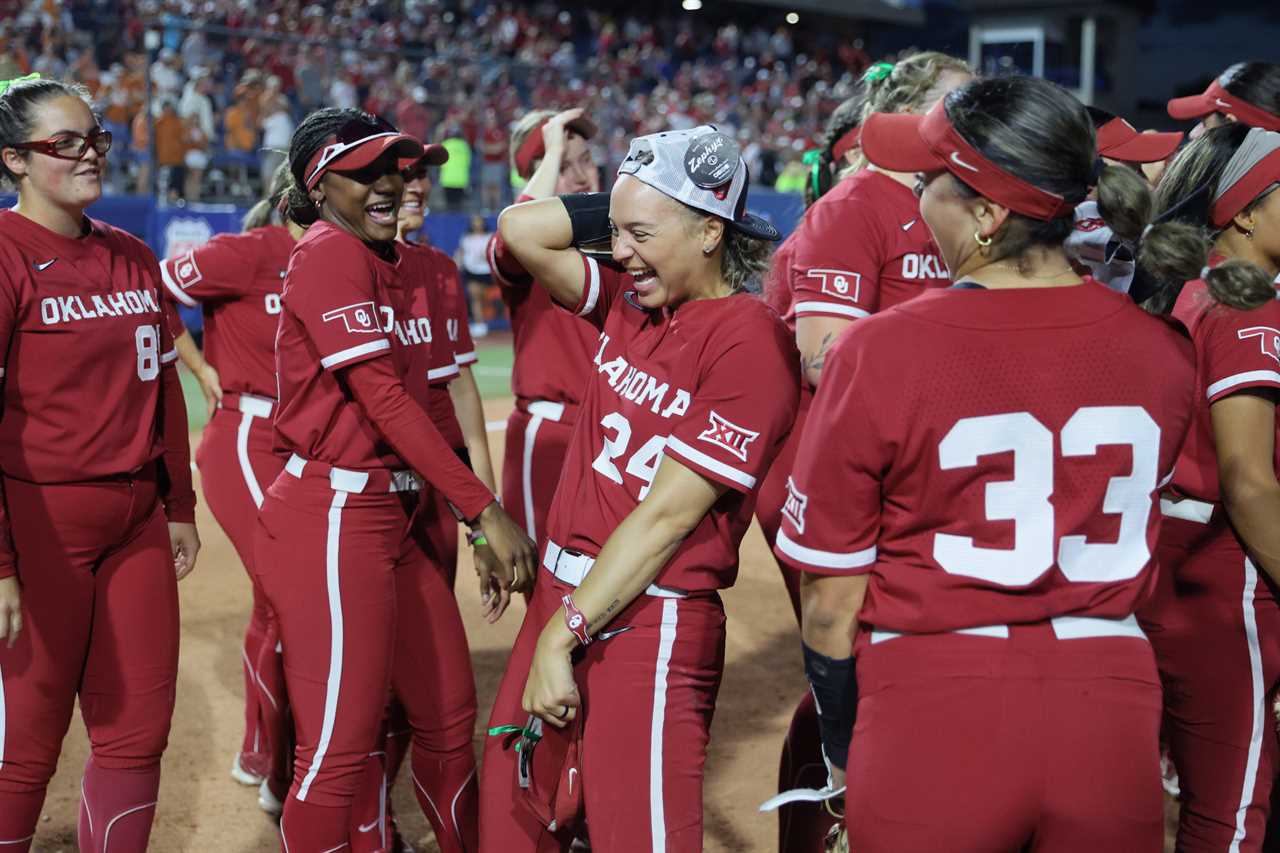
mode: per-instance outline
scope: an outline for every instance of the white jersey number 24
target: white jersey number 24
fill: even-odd
[[[1067,579],[1074,582],[1113,582],[1134,578],[1150,559],[1146,527],[1152,507],[1152,493],[1157,487],[1160,428],[1144,409],[1133,406],[1081,407],[1063,426],[1060,436],[1062,458],[1093,456],[1102,445],[1128,446],[1132,452],[1132,473],[1109,479],[1101,511],[1119,515],[1119,531],[1115,542],[1089,542],[1084,535],[1055,536],[1054,487],[1055,454],[1053,433],[1030,413],[1022,412],[960,419],[939,444],[939,465],[944,470],[974,467],[981,456],[1013,452],[1014,479],[986,484],[985,509],[987,520],[1014,522],[1013,549],[981,547],[971,537],[940,533],[935,535],[933,557],[945,571],[1008,586],[1024,586],[1036,580],[1056,562]]]
[[[619,412],[611,412],[601,419],[601,426],[605,431],[602,450],[591,464],[594,470],[617,484],[626,485],[617,465],[618,460],[626,454],[632,438],[632,428],[628,419]],[[625,472],[642,481],[637,500],[645,500],[661,459],[667,440],[667,436],[652,436],[630,455],[625,465]]]

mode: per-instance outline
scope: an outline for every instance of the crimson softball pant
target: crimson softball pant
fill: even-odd
[[[4,477],[4,487],[22,589],[23,628],[14,646],[0,645],[0,851],[29,850],[49,782],[53,774],[77,697],[92,749],[81,786],[79,849],[88,853],[132,853],[146,849],[159,787],[160,765],[174,707],[179,635],[178,602],[173,558],[153,464],[130,476],[71,484],[39,485]]]
[[[778,792],[801,788],[822,788],[827,782],[827,770],[822,753],[818,717],[812,694],[806,690],[797,703],[780,756],[778,778]],[[793,468],[813,394],[807,389],[802,393],[795,423],[790,434],[762,482],[756,507],[756,516],[771,553],[782,518],[782,510],[787,497],[787,482]],[[822,848],[822,842],[828,831],[837,821],[824,807],[817,803],[797,802],[779,808],[778,848],[781,853],[811,853]],[[800,573],[781,562],[777,562],[796,620],[800,622]]]
[[[272,452],[272,399],[228,393],[205,427],[195,458],[206,503],[238,554],[252,584],[252,607],[241,650],[244,685],[245,729],[239,757],[241,767],[256,776],[287,776],[286,769],[273,765],[273,757],[287,754],[280,746],[289,742],[291,734],[281,727],[288,723],[282,666],[268,604],[254,569],[254,540],[263,493],[282,471],[285,460]]]
[[[563,468],[578,407],[546,401],[519,399],[507,422],[502,477],[503,506],[512,517],[541,548],[545,543],[547,519]]]
[[[723,608],[718,595],[705,594],[683,598],[657,597],[643,594],[620,613],[576,659],[575,676],[582,703],[582,789],[592,851],[599,853],[703,850],[702,780],[711,722],[723,670],[725,629]],[[481,852],[506,853],[567,849],[572,839],[553,838],[520,801],[514,751],[504,749],[501,738],[486,739],[481,778]],[[524,725],[528,716],[521,708],[522,696],[538,636],[572,588],[544,570],[537,584],[502,680],[490,719],[490,726]]]
[[[1161,779],[1159,765],[1160,684],[1152,651],[1133,618],[1121,621],[1065,618],[1041,624],[976,630],[1007,633],[1007,637],[960,634],[859,636],[857,658],[860,696],[847,769],[846,819],[850,849],[863,853],[1160,853],[1163,844]],[[1132,636],[1096,636],[1119,628]]]
[[[443,822],[460,813],[468,784],[474,788],[474,764],[469,737],[474,724],[475,695],[463,628],[453,596],[412,530],[419,497],[406,474],[397,472],[395,482],[406,491],[389,492],[388,472],[342,472],[294,458],[268,491],[259,518],[256,557],[264,590],[279,623],[286,679],[297,736],[293,778],[281,823],[282,844],[289,853],[319,853],[357,843],[352,834],[387,833],[385,821],[376,816],[367,823],[353,822],[353,805],[372,756],[381,752],[380,733],[391,693],[401,700],[413,729],[413,772],[420,779],[455,773],[460,760],[472,762],[456,774],[450,802],[433,802],[427,782],[414,786],[425,813],[441,821],[439,834],[448,834]],[[465,756],[456,755],[457,743],[465,743]]]
[[[1249,561],[1219,505],[1166,501],[1157,555],[1161,569],[1156,593],[1140,613],[1153,645],[1164,685],[1165,711],[1163,733],[1178,775],[1181,806],[1177,843],[1178,851],[1261,851],[1270,805],[1270,794],[1280,757],[1267,698],[1280,680],[1280,612],[1270,580]],[[1202,521],[1177,516],[1194,516],[1198,507]]]

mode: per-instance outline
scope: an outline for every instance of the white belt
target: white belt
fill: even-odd
[[[1070,616],[1056,617],[1049,620],[1055,636],[1060,640],[1106,637],[1131,637],[1145,640],[1146,636],[1139,625],[1134,614],[1118,619]],[[946,633],[989,637],[1007,639],[1009,635],[1009,625],[999,624],[953,630]],[[872,630],[870,643],[874,644],[913,634],[883,630]]]
[[[357,493],[385,491],[391,493],[422,490],[422,482],[415,473],[409,470],[384,471],[374,473],[344,469],[321,463],[310,462],[294,453],[286,463],[285,470],[294,477],[301,478],[307,465],[321,465],[327,469],[331,487],[337,491]]]
[[[527,403],[526,408],[529,414],[535,416],[552,421],[560,421],[564,414],[565,408],[564,404],[545,400],[532,400]]]
[[[254,417],[266,418],[271,416],[276,402],[270,398],[239,392],[237,400],[232,401],[230,405],[224,405],[224,401],[219,401],[218,408],[231,408]]]
[[[549,539],[543,559],[543,567],[552,573],[556,579],[575,587],[580,586],[596,562],[594,557],[584,554],[565,550]],[[647,595],[664,598],[686,598],[687,592],[669,589],[652,584],[644,591]]]
[[[1210,523],[1214,509],[1214,504],[1189,498],[1175,499],[1161,497],[1160,502],[1161,513],[1165,516],[1205,524]]]

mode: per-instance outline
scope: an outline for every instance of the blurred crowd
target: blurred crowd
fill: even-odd
[[[318,106],[357,106],[386,117],[414,136],[446,144],[452,155],[438,177],[442,202],[455,210],[495,210],[514,192],[506,149],[510,124],[529,108],[584,106],[604,131],[593,142],[601,168],[612,170],[623,157],[631,135],[710,122],[739,136],[756,182],[786,190],[803,184],[802,154],[820,134],[823,118],[847,95],[870,60],[856,40],[790,26],[744,28],[732,23],[711,24],[692,14],[649,20],[570,2],[515,3],[480,0],[338,0],[321,4],[285,0],[0,0],[0,80],[31,72],[79,80],[89,88],[117,140],[113,190],[147,192],[154,178],[163,194],[188,200],[251,198],[286,150],[296,121]],[[150,29],[159,35],[148,60],[146,32]]]

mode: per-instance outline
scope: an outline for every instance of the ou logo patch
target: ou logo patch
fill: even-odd
[[[806,278],[819,279],[821,292],[832,297],[852,302],[858,302],[860,294],[860,274],[852,271],[833,269],[811,269],[806,272]]]
[[[185,290],[199,283],[203,277],[194,257],[194,250],[190,250],[173,263],[172,267],[178,286]]]
[[[583,625],[583,616],[576,614],[569,619],[569,626],[571,630],[577,630]]]
[[[1269,357],[1280,363],[1280,330],[1265,326],[1258,326],[1238,330],[1237,335],[1240,340],[1257,339],[1262,355]]]
[[[368,301],[335,309],[322,314],[322,321],[329,322],[340,320],[344,323],[346,331],[350,333],[377,333],[383,331],[375,320],[378,312],[374,302]]]

